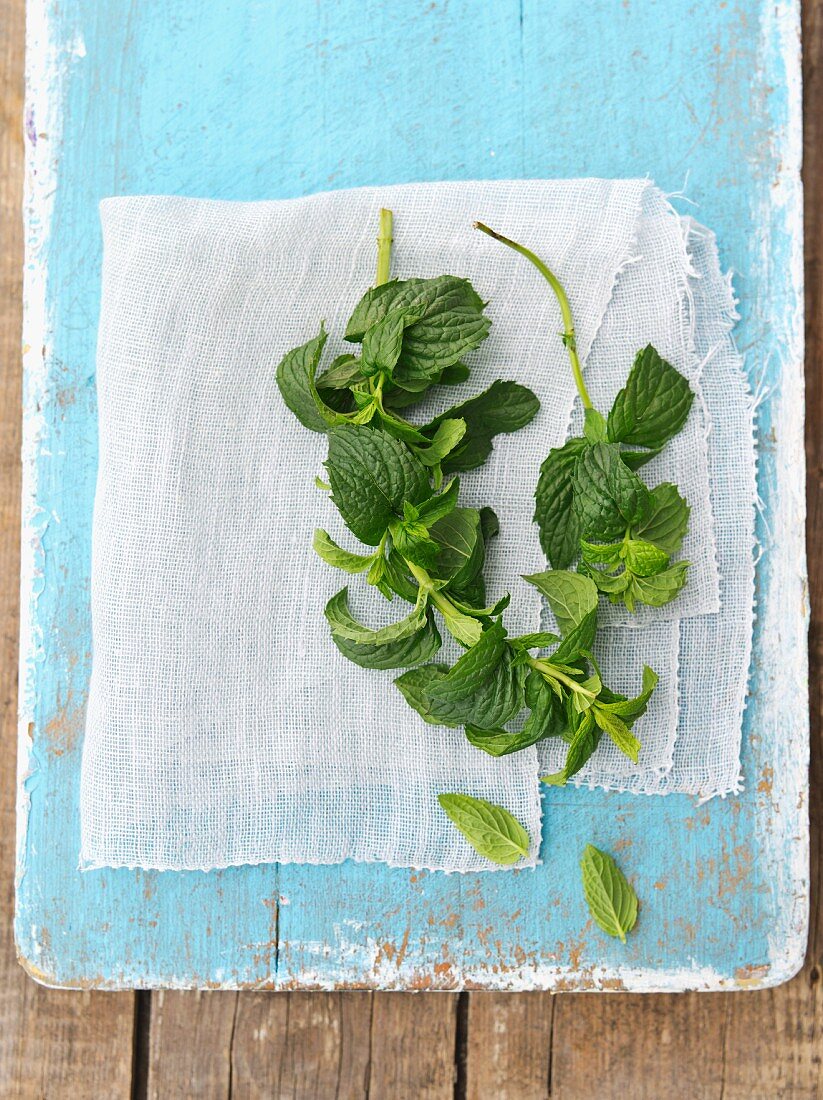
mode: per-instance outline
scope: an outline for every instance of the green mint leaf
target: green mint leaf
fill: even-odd
[[[391,311],[367,330],[363,336],[361,371],[367,376],[383,373],[390,377],[402,351],[404,331],[417,319],[417,315],[405,310],[397,309]]]
[[[318,390],[341,390],[348,389],[364,379],[360,369],[360,360],[350,353],[345,353],[335,358],[328,369],[316,378],[316,383]]]
[[[348,607],[348,588],[344,587],[328,601],[324,612],[334,638],[354,642],[360,645],[380,646],[405,639],[418,632],[424,627],[426,619],[426,606],[424,601],[419,601],[410,614],[400,621],[375,630],[364,626],[353,617]]]
[[[679,550],[688,527],[690,511],[690,507],[680,494],[676,486],[670,483],[663,483],[651,490],[651,507],[647,518],[634,528],[633,534],[653,544],[670,555],[674,554]]]
[[[427,693],[432,715],[445,724],[471,725],[487,729],[501,726],[522,709],[524,699],[522,670],[512,666],[511,650],[506,643],[506,631],[498,621],[484,632],[478,642],[459,659],[444,678],[430,685]]]
[[[440,493],[431,497],[420,505],[418,509],[419,519],[429,527],[452,512],[456,508],[459,491],[459,479],[454,477]]]
[[[635,925],[638,911],[637,895],[611,856],[588,843],[580,862],[584,896],[592,917],[603,931],[625,943],[627,935]]]
[[[480,855],[500,865],[514,864],[529,854],[530,842],[529,835],[520,823],[504,808],[484,800],[457,793],[445,793],[438,796],[438,800],[445,813]]]
[[[624,388],[618,393],[608,417],[608,432],[610,441],[659,449],[681,430],[687,419],[695,396],[686,378],[658,354],[652,345],[638,352]]]
[[[419,460],[426,466],[434,466],[440,464],[444,458],[451,453],[463,438],[466,432],[466,420],[459,419],[446,419],[439,424],[430,442],[423,446],[417,446],[413,449]],[[428,437],[423,436],[424,440]]]
[[[623,461],[631,470],[635,471],[639,469],[650,461],[662,451],[663,446],[657,448],[640,452],[636,451],[621,450],[621,457]]]
[[[590,711],[586,711],[579,719],[579,723],[571,739],[563,769],[559,772],[547,776],[541,777],[541,781],[553,786],[563,786],[568,780],[582,769],[597,749],[603,732],[598,728]]]
[[[458,445],[444,459],[442,466],[444,472],[458,472],[476,468],[483,464],[493,449],[492,439],[499,434],[517,431],[533,419],[539,408],[539,402],[533,392],[517,383],[498,380],[480,395],[450,409],[434,419],[421,430],[432,438],[442,423],[450,419],[463,419],[467,428]]]
[[[438,549],[437,543],[429,537],[427,527],[420,522],[391,520],[389,527],[393,545],[401,556],[407,561],[426,569],[432,568],[436,560]]]
[[[465,363],[457,362],[444,369],[438,381],[442,385],[455,385],[464,383],[470,377],[470,369]]]
[[[460,725],[460,722],[446,722],[439,718],[435,718],[430,708],[427,693],[430,686],[434,683],[442,680],[448,672],[448,666],[444,664],[433,664],[411,669],[393,681],[403,695],[409,705],[420,715],[427,724],[447,726],[454,728]]]
[[[664,606],[677,596],[685,584],[690,562],[678,561],[663,571],[653,576],[647,577],[634,577],[631,582],[631,592],[636,600],[645,604],[656,607]]]
[[[381,426],[392,436],[412,445],[412,450],[416,453],[420,444],[428,445],[428,438],[411,424],[375,404],[376,414]],[[371,400],[374,404],[374,396],[369,394]]]
[[[392,549],[385,561],[383,572],[383,579],[392,591],[411,604],[415,604],[419,597],[419,588],[416,582],[412,577],[405,562],[395,549]]]
[[[534,674],[539,686],[531,685],[532,677],[527,680],[527,694],[532,697],[531,711],[521,731],[511,732],[501,729],[484,730],[470,725],[466,727],[466,735],[471,744],[492,756],[499,757],[523,750],[551,736],[562,736],[566,728],[565,716],[557,699],[539,675]]]
[[[359,540],[368,545],[378,545],[393,517],[401,511],[404,500],[419,504],[432,494],[425,468],[415,459],[406,446],[385,432],[365,426],[347,425],[329,430],[329,453],[326,465],[332,490],[332,498],[346,524]]]
[[[660,573],[666,568],[669,562],[669,555],[664,551],[650,542],[640,539],[628,539],[625,544],[625,563],[628,570],[637,576],[644,577],[650,577]]]
[[[316,529],[313,538],[313,549],[323,560],[334,567],[350,573],[359,573],[368,570],[374,561],[374,555],[360,555],[344,550],[322,529]]]
[[[626,592],[632,581],[632,575],[625,570],[616,575],[612,575],[597,568],[589,566],[584,560],[580,567],[601,592],[608,596],[614,602],[620,602],[621,595]]]
[[[480,509],[480,515],[481,529],[484,541],[487,544],[493,538],[499,534],[500,527],[499,520],[495,512],[489,506],[485,506]]]
[[[441,645],[441,638],[434,621],[433,615],[429,612],[426,616],[423,626],[416,632],[394,641],[376,645],[357,643],[332,632],[332,638],[336,646],[347,659],[362,667],[377,669],[389,669],[408,668],[431,660],[437,653]]]
[[[319,334],[311,340],[287,353],[278,366],[276,376],[277,384],[286,405],[307,429],[317,432],[325,432],[333,424],[345,422],[345,418],[323,402],[318,393],[315,384],[315,374],[328,336],[322,325]]]
[[[596,612],[598,599],[596,587],[591,579],[579,573],[562,570],[548,570],[541,573],[526,576],[522,578],[538,589],[547,599],[561,632],[564,637],[583,622],[591,612]]]
[[[619,565],[622,560],[623,543],[592,543],[581,539],[580,544],[583,562],[587,564],[594,564]]]
[[[617,715],[629,726],[644,714],[649,700],[658,683],[658,675],[648,666],[644,666],[643,672],[641,693],[633,699],[617,698],[611,702],[603,702],[598,700],[598,709]]]
[[[589,445],[584,438],[572,438],[561,447],[552,450],[542,464],[535,496],[536,503],[534,518],[538,525],[541,547],[554,568],[563,569],[570,565],[577,555],[580,538],[580,523],[574,507],[574,472],[579,458]]]
[[[314,481],[315,487],[324,491],[330,491],[331,487],[327,482],[325,482],[317,476],[315,476]]]
[[[468,508],[453,508],[451,512],[437,520],[431,527],[429,532],[439,549],[432,570],[437,578],[450,581],[458,590],[471,583],[484,567],[485,549],[478,510]]]
[[[584,437],[591,443],[603,442],[607,440],[607,424],[605,418],[595,409],[590,407],[585,409],[584,416]]]
[[[538,648],[546,648],[560,640],[559,636],[551,632],[535,632],[512,639],[513,644],[517,644],[521,646],[525,649]]]
[[[611,739],[620,751],[637,764],[641,744],[621,717],[610,710],[602,708],[596,704],[591,708],[594,719],[597,724]]]
[[[621,538],[627,527],[638,525],[647,518],[651,507],[650,493],[643,483],[623,462],[617,444],[596,443],[581,454],[574,473],[574,507],[580,523],[580,533],[585,539],[606,542]]]
[[[453,601],[444,598],[435,593],[433,599],[444,620],[444,624],[455,639],[466,647],[474,647],[480,640],[483,633],[483,625],[477,618],[465,613],[454,605]]]
[[[422,391],[486,338],[491,323],[483,314],[484,305],[467,280],[451,276],[441,276],[436,278],[393,281],[370,290],[356,307],[347,327],[345,339],[356,342],[363,340],[368,329],[384,318],[389,311],[400,311],[416,315],[417,320],[408,327],[403,337],[402,350],[393,373],[393,380],[399,387],[412,391]]]

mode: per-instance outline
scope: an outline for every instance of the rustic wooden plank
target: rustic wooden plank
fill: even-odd
[[[452,1100],[456,1075],[455,1058],[458,995],[445,993],[439,995],[382,993],[374,994],[371,1036],[371,1063],[368,1094],[371,1098],[414,1098],[418,1100]]]
[[[470,994],[466,1064],[466,1100],[484,1100],[489,1096],[499,1100],[543,1100],[548,1096],[551,1068],[552,1036],[556,999],[553,995],[544,993],[525,993],[521,994]]]
[[[238,995],[234,993],[216,992],[181,993],[177,992],[158,992],[151,997],[148,1078],[147,1096],[155,1100],[162,1100],[192,1096],[219,1099],[231,1095],[232,1079],[231,1053],[235,1022],[238,1009]]]
[[[5,764],[0,785],[0,867],[2,871],[0,938],[0,1095],[11,1098],[72,1097],[76,1100],[130,1097],[134,998],[133,994],[69,993],[41,988],[18,966],[9,917],[13,907],[14,824],[15,798],[13,769]],[[23,90],[24,0],[0,0],[0,179],[0,450],[0,605],[5,609],[0,641],[0,743],[4,762],[14,758],[16,739],[16,700],[20,505],[20,346],[22,279]]]
[[[265,1100],[273,1096],[283,1100],[312,1100],[317,1097],[363,1100],[368,1096],[372,995],[367,993],[316,993],[266,994],[240,994],[232,1057],[232,1096],[248,1100]]]

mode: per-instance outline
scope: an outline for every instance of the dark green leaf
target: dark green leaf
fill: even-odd
[[[541,781],[554,786],[563,786],[569,778],[578,773],[585,765],[594,753],[600,742],[603,733],[596,725],[591,713],[587,711],[578,719],[579,723],[570,741],[563,769],[559,772],[552,775],[541,777]]]
[[[446,724],[474,725],[486,729],[501,726],[522,708],[524,696],[521,670],[512,666],[511,651],[505,642],[506,632],[500,623],[496,623],[483,633],[479,641],[462,656],[443,679],[432,684],[428,690],[431,715]]]
[[[332,497],[349,529],[366,545],[378,545],[393,516],[401,513],[404,500],[419,504],[432,494],[425,469],[414,457],[405,445],[381,430],[358,425],[347,425],[330,429],[329,435],[329,456],[326,464],[332,489]]]
[[[334,410],[325,405],[317,392],[314,380],[323,349],[328,336],[322,326],[319,334],[311,340],[287,353],[277,368],[276,380],[285,404],[305,427],[316,432],[326,432],[331,424],[344,422],[344,418]]]
[[[670,483],[662,483],[651,491],[651,507],[648,517],[633,530],[634,535],[650,542],[671,556],[679,550],[688,527],[690,507],[678,491],[677,487]]]
[[[498,380],[480,395],[450,409],[434,419],[422,429],[428,436],[433,437],[440,425],[447,419],[462,419],[466,425],[466,431],[460,442],[442,462],[443,472],[456,472],[473,469],[483,464],[492,450],[492,440],[497,434],[514,432],[529,423],[539,410],[539,402],[531,391],[517,383]]]
[[[363,376],[360,370],[360,362],[357,357],[349,353],[345,353],[335,358],[328,369],[316,378],[317,389],[334,390],[346,389],[363,380]]]
[[[401,354],[405,329],[416,320],[417,314],[399,308],[388,313],[365,332],[362,341],[362,373],[369,376],[382,372],[390,376]]]
[[[434,683],[442,680],[448,672],[448,666],[444,664],[432,664],[412,669],[395,679],[394,683],[401,692],[408,703],[428,724],[447,726],[454,728],[460,725],[460,722],[447,722],[433,716],[430,709],[427,693],[429,687]]]
[[[439,548],[433,569],[434,575],[438,578],[452,581],[457,590],[471,582],[484,566],[484,542],[480,529],[480,514],[473,508],[454,508],[450,513],[433,524],[430,530],[431,537],[437,544]]]
[[[574,506],[574,472],[579,456],[590,446],[584,438],[572,438],[561,447],[552,450],[542,464],[535,496],[536,502],[534,518],[538,525],[541,547],[552,565],[557,569],[566,568],[577,557],[580,538],[580,525]]]
[[[610,441],[659,449],[675,435],[685,424],[694,399],[694,395],[686,378],[649,345],[637,354],[625,387],[618,394],[608,418],[608,431]]]
[[[574,507],[580,522],[580,533],[585,539],[608,542],[622,537],[627,527],[638,525],[648,517],[651,505],[649,491],[643,483],[623,462],[617,444],[596,443],[583,452],[575,468]]]
[[[527,832],[517,820],[504,808],[484,800],[456,793],[438,795],[438,800],[445,813],[480,855],[498,864],[510,865],[529,855],[530,840]]]

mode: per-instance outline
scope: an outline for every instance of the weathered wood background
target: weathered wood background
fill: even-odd
[[[37,986],[16,966],[10,928],[14,824],[13,757],[16,729],[19,448],[22,141],[23,0],[0,0],[0,49],[2,56],[0,171],[0,341],[3,486],[0,501],[0,583],[6,614],[0,644],[0,696],[3,706],[2,842],[4,885],[0,995],[0,1095],[31,1097],[231,1096],[324,1097],[612,1097],[812,1098],[823,1094],[823,1005],[820,992],[821,932],[819,919],[820,817],[818,798],[812,797],[814,905],[808,958],[803,972],[789,984],[770,991],[742,994],[581,997],[541,994],[444,994],[428,996],[369,993],[202,993],[109,994],[53,992]],[[818,606],[823,587],[821,487],[823,452],[819,423],[823,408],[823,79],[823,2],[805,3],[806,190],[808,352],[809,565],[813,612],[811,639],[814,792],[821,791],[819,675],[823,658]]]

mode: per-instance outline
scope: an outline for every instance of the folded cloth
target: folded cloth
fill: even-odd
[[[329,332],[328,361],[345,347],[341,339],[348,314],[373,279],[377,215],[381,205],[396,211],[394,273],[399,277],[453,274],[468,277],[488,306],[492,335],[472,358],[472,377],[457,401],[503,376],[531,386],[542,402],[536,420],[512,437],[499,437],[489,462],[463,479],[463,497],[495,508],[502,526],[489,560],[489,590],[514,594],[506,620],[511,633],[538,628],[540,597],[516,578],[545,567],[531,518],[537,470],[544,455],[566,437],[575,391],[557,330],[556,303],[521,258],[469,229],[476,217],[529,244],[559,275],[572,302],[582,359],[609,332],[608,361],[622,380],[654,319],[685,295],[685,266],[658,271],[660,288],[630,311],[611,311],[623,281],[645,266],[637,248],[650,210],[671,233],[680,223],[650,182],[582,180],[413,185],[322,194],[307,199],[247,204],[163,197],[119,198],[103,202],[104,260],[98,363],[100,459],[92,544],[93,664],[83,756],[81,865],[200,869],[259,862],[333,863],[349,858],[422,868],[466,871],[495,869],[454,828],[436,802],[439,792],[460,791],[506,806],[533,838],[526,866],[538,860],[540,829],[537,752],[533,749],[495,760],[469,745],[461,731],[424,725],[391,684],[392,674],[362,669],[345,660],[332,644],[321,610],[342,581],[310,548],[313,528],[320,525],[346,546],[353,543],[330,502],[313,485],[325,454],[325,439],[305,431],[282,404],[274,372],[285,351],[315,335],[323,318]],[[691,574],[696,589],[682,615],[712,611],[717,585],[711,514],[706,510]],[[677,645],[653,662],[669,692],[651,711],[670,732],[676,715]],[[708,507],[708,482],[691,453],[670,477],[688,487],[693,508]],[[671,360],[697,381],[686,311]],[[375,626],[398,617],[391,607],[359,590],[363,615]]]

